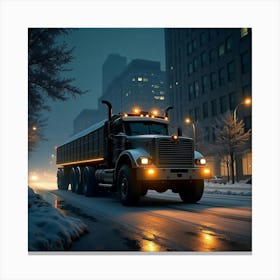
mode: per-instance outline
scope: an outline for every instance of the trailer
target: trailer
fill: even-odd
[[[159,192],[164,192],[169,189],[178,194],[185,203],[195,203],[201,199],[204,189],[204,179],[211,179],[211,173],[202,154],[194,150],[194,142],[192,138],[184,137],[180,133],[171,135],[169,131],[169,125],[168,112],[172,107],[166,109],[163,116],[159,116],[156,112],[151,112],[136,110],[130,113],[120,113],[112,116],[112,107],[109,101],[104,100],[101,102],[108,106],[108,118],[71,137],[63,144],[57,148],[57,182],[59,190],[68,190],[69,186],[72,192],[89,196],[97,196],[103,188],[118,193],[123,205],[135,205],[139,200],[150,188]]]

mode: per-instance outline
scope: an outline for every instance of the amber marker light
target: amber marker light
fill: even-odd
[[[151,176],[155,175],[155,169],[154,168],[151,168],[147,169],[147,173],[150,177]]]
[[[139,114],[140,113],[140,109],[138,108],[133,108],[133,112],[137,114]]]
[[[203,168],[202,172],[203,176],[207,178],[210,177],[211,173],[211,170],[208,168]]]

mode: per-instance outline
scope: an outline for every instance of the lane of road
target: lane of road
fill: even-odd
[[[159,194],[155,192],[149,192],[147,197],[143,198],[137,207],[123,207],[115,196],[109,195],[102,197],[86,197],[66,191],[54,190],[50,192],[40,190],[40,194],[60,210],[83,219],[85,223],[90,224],[90,234],[74,244],[70,250],[77,251],[142,251],[146,252],[159,251],[175,251],[184,252],[188,251],[209,252],[240,251],[251,252],[251,198],[225,195],[213,195],[205,194],[200,202],[196,204],[183,204],[176,194],[170,193]]]

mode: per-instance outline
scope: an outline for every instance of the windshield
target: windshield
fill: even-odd
[[[153,122],[147,121],[143,122],[125,122],[125,128],[126,134],[130,136],[139,135],[155,134],[156,135],[168,135],[168,129],[166,124]]]

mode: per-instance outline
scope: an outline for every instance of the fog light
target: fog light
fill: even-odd
[[[151,176],[155,174],[155,169],[151,168],[150,168],[148,169],[147,170],[147,174]]]
[[[211,173],[210,169],[208,168],[204,168],[202,172],[203,172],[203,175],[208,177]]]

